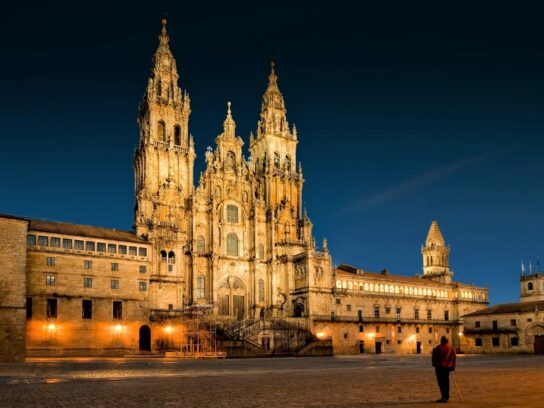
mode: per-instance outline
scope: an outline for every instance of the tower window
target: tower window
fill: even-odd
[[[259,279],[258,285],[259,301],[260,302],[264,302],[265,296],[265,284],[263,279]]]
[[[196,251],[201,254],[205,252],[205,240],[203,236],[199,236],[197,239],[196,246]]]
[[[275,152],[274,155],[274,166],[275,168],[279,168],[280,166],[280,158],[279,153]]]
[[[177,145],[181,145],[181,130],[179,125],[175,125],[174,128],[174,144]]]
[[[285,166],[286,170],[290,172],[291,170],[291,160],[289,155],[286,155],[285,158]]]
[[[527,286],[528,286],[528,290],[531,291],[533,290],[533,283],[531,282],[529,282]]]
[[[227,222],[232,223],[238,223],[239,221],[238,211],[238,207],[234,205],[227,205]]]
[[[165,128],[165,124],[163,121],[159,121],[157,124],[157,139],[164,142],[166,139]]]
[[[227,255],[230,256],[238,256],[238,239],[236,234],[232,233],[231,233],[227,235]]]
[[[200,275],[197,279],[197,294],[196,294],[198,299],[204,299],[205,297],[205,277],[202,275]]]

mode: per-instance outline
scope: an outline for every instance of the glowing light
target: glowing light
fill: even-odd
[[[408,340],[412,342],[415,341],[416,337],[416,336],[417,335],[413,334],[409,336]]]
[[[114,330],[115,334],[120,334],[122,330],[122,325],[118,324],[114,326]]]
[[[463,332],[459,332],[458,334],[459,336],[463,336],[465,334]]]
[[[52,332],[56,330],[56,325],[52,323],[47,326],[48,330]]]
[[[367,336],[372,339],[373,338],[375,337],[375,333],[371,333],[373,332],[369,333],[368,332]]]
[[[168,334],[172,333],[173,329],[171,326],[166,326],[164,329],[164,331]]]
[[[326,332],[317,332],[316,335],[318,339],[322,340],[327,338],[328,336]]]

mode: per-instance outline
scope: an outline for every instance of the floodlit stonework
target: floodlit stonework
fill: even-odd
[[[343,264],[334,269],[326,241],[317,249],[310,221],[302,204],[303,172],[295,151],[299,140],[296,128],[287,121],[285,102],[278,86],[278,77],[272,64],[255,134],[250,134],[247,160],[243,152],[244,141],[237,135],[233,107],[228,102],[222,132],[204,155],[206,167],[195,186],[193,178],[195,155],[193,139],[189,132],[190,98],[178,85],[179,76],[164,22],[148,83],[138,111],[140,134],[134,158],[136,208],[134,215],[135,232],[4,216],[0,216],[0,245],[3,277],[13,294],[2,303],[3,324],[9,328],[0,342],[13,345],[13,352],[3,350],[2,359],[20,359],[27,355],[121,355],[139,352],[175,352],[194,356],[224,350],[230,355],[307,354],[348,353],[428,353],[441,334],[449,334],[457,347],[463,348],[462,316],[487,306],[487,289],[453,282],[449,266],[450,251],[435,221],[422,248],[423,274],[413,277],[376,273]]]
[[[531,353],[544,354],[544,273],[531,271],[528,275],[523,272],[520,278],[520,303],[500,304],[468,314],[465,318],[466,349],[473,353]]]

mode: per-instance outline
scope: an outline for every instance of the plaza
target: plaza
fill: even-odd
[[[39,407],[125,407],[142,406],[165,407],[367,407],[430,407],[439,395],[429,355],[364,355],[312,358],[197,360],[147,359],[31,359],[25,363],[0,364],[0,407],[34,406]],[[460,404],[453,382],[449,406],[484,407],[537,407],[542,405],[542,385],[544,381],[544,357],[532,355],[460,355],[455,373],[464,401]]]

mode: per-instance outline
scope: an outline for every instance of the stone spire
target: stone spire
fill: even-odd
[[[151,98],[157,102],[165,104],[172,104],[177,107],[183,104],[188,110],[189,99],[187,94],[182,94],[181,90],[178,86],[178,81],[179,77],[175,59],[169,47],[169,38],[166,27],[167,21],[163,17],[161,32],[159,36],[159,45],[152,59],[153,63],[146,93]]]
[[[438,225],[437,221],[432,221],[432,223],[427,236],[426,242],[426,246],[432,246],[433,244],[436,246],[445,246],[445,241],[441,232]]]
[[[227,114],[226,118],[224,122],[224,134],[226,138],[235,138],[235,132],[236,126],[235,122],[232,117],[231,112],[231,104],[230,100],[227,104]]]
[[[268,86],[263,96],[263,100],[261,108],[261,113],[257,131],[257,138],[260,138],[263,134],[278,135],[288,137],[292,137],[286,117],[286,110],[283,96],[278,88],[277,79],[278,78],[275,72],[275,65],[272,61],[271,66],[271,71],[268,77]]]
[[[436,221],[433,221],[428,232],[425,244],[421,251],[423,259],[423,276],[445,283],[451,282],[451,277],[453,274],[449,268],[449,260],[450,248],[446,244],[443,236]]]

